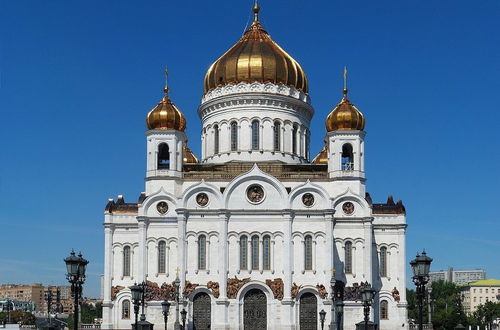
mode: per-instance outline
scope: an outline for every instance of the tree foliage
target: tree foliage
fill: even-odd
[[[87,304],[85,303],[81,305],[81,323],[90,324],[94,323],[94,320],[98,318],[102,318],[102,304],[100,303],[96,303],[95,306],[91,304]],[[70,329],[73,329],[74,321],[74,314],[70,314],[67,321],[68,325]]]

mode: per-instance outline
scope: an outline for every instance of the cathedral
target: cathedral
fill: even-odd
[[[202,123],[200,160],[188,147],[185,116],[169,96],[167,86],[162,100],[147,114],[145,191],[140,194],[137,202],[130,202],[122,195],[109,200],[105,208],[104,225],[103,329],[129,329],[134,321],[134,310],[130,287],[136,283],[146,282],[145,317],[157,329],[164,329],[161,301],[169,300],[171,304],[167,329],[173,329],[176,318],[176,295],[180,297],[180,309],[187,312],[186,329],[321,329],[319,311],[326,311],[325,329],[332,318],[332,278],[344,281],[344,330],[352,330],[364,317],[359,285],[368,281],[376,291],[369,318],[383,330],[408,329],[407,315],[405,246],[406,218],[404,205],[390,196],[385,203],[374,203],[366,190],[365,161],[365,116],[349,99],[347,88],[339,92],[339,102],[325,119],[326,132],[324,148],[314,158],[310,157],[310,126],[314,111],[310,97],[306,74],[299,64],[272,39],[259,20],[259,7],[255,4],[253,22],[239,40],[209,67],[205,75],[201,103],[197,111]]]

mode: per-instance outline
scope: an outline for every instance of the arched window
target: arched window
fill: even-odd
[[[281,133],[281,126],[280,122],[276,121],[274,123],[274,129],[273,133],[274,137],[274,151],[280,151]]]
[[[130,257],[131,252],[130,250],[130,246],[125,246],[123,249],[123,276],[130,276]]]
[[[236,151],[238,146],[238,131],[237,122],[233,121],[230,125],[231,135],[231,151]]]
[[[164,143],[161,143],[158,147],[158,166],[157,166],[159,170],[164,170],[162,169],[168,170],[170,165],[170,156],[168,144]]]
[[[259,268],[259,238],[257,235],[253,235],[251,239],[251,247],[252,251],[251,262],[251,266],[252,270],[258,270]]]
[[[240,239],[240,269],[244,270],[248,269],[247,261],[248,259],[248,240],[247,236],[242,236]]]
[[[344,267],[346,275],[347,274],[351,274],[352,272],[352,242],[349,241],[345,243],[345,263]]]
[[[218,154],[219,152],[219,129],[218,125],[214,125],[213,130],[214,128],[214,154]]]
[[[271,269],[270,252],[270,237],[269,235],[265,235],[263,238],[263,270],[269,270]]]
[[[380,272],[380,276],[382,277],[386,277],[387,275],[387,248],[385,247],[381,247],[380,250],[379,264]]]
[[[158,273],[166,273],[166,242],[164,241],[160,241],[158,245]]]
[[[386,300],[382,300],[380,304],[380,318],[385,320],[389,319],[388,310],[388,302]]]
[[[304,246],[305,250],[304,257],[304,265],[305,265],[304,269],[307,270],[312,270],[312,236],[310,235],[306,235],[304,241]]]
[[[254,120],[253,122],[252,120],[252,150],[258,150],[259,148],[259,122],[258,120]]]
[[[198,269],[201,270],[205,270],[206,268],[206,236],[204,235],[200,235],[198,239]]]
[[[292,154],[296,155],[297,153],[297,138],[298,128],[296,124],[293,125],[292,134]]]
[[[124,300],[122,303],[122,319],[130,319],[130,301],[128,300]]]
[[[342,146],[342,171],[350,171],[354,170],[354,169],[353,148],[351,144],[347,143]]]
[[[308,159],[309,159],[310,155],[309,151],[310,139],[310,131],[308,130],[306,130],[305,137],[305,158]]]

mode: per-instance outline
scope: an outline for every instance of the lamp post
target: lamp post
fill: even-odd
[[[64,259],[67,269],[67,279],[71,284],[71,291],[74,297],[74,329],[77,330],[78,328],[79,303],[80,297],[82,293],[83,284],[85,280],[85,274],[87,265],[89,261],[83,258],[81,252],[77,257],[72,249],[69,257]]]
[[[51,317],[50,313],[51,311],[52,297],[52,293],[51,288],[49,285],[46,298],[47,302],[47,312],[49,328],[51,325]]]
[[[368,330],[369,315],[370,311],[370,307],[375,296],[376,292],[367,281],[363,284],[363,288],[361,291],[364,309],[364,320],[365,330]]]
[[[326,314],[326,312],[322,309],[319,313],[321,326],[321,330],[324,330],[324,325]]]
[[[343,330],[343,309],[344,305],[343,301],[344,297],[344,291],[345,283],[341,280],[335,278],[335,271],[333,271],[332,276],[330,282],[332,293],[332,306],[331,310],[332,314],[330,325],[330,330]]]
[[[416,293],[418,301],[418,305],[419,313],[418,318],[419,330],[423,330],[423,302],[425,294],[425,286],[429,280],[429,274],[432,258],[428,257],[424,249],[421,255],[417,253],[416,258],[410,262],[412,269],[414,275],[412,279],[416,287]]]
[[[179,313],[181,313],[182,326],[182,330],[183,330],[187,329],[185,327],[187,312],[183,307],[183,310]]]
[[[162,308],[162,312],[164,317],[165,330],[167,330],[168,314],[169,314],[170,304],[167,300],[166,300],[161,303]]]
[[[142,290],[142,286],[138,285],[135,283],[134,285],[130,287],[132,295],[132,298],[134,306],[134,312],[135,316],[134,329],[137,330],[138,328],[138,320],[139,306],[141,302]]]
[[[180,280],[177,274],[174,284],[176,295],[175,300],[176,298],[176,319],[174,324],[174,328],[175,330],[179,330],[180,328],[179,318],[179,314],[180,294]]]

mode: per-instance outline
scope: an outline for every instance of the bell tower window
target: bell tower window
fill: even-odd
[[[158,148],[158,169],[161,170],[168,170],[170,167],[170,156],[168,144],[164,143],[161,143]]]
[[[231,132],[230,131],[231,145],[231,151],[237,151],[238,141],[238,131],[237,122],[233,121],[230,126]]]
[[[252,127],[252,150],[258,150],[259,148],[259,121],[255,120],[252,122],[251,129]]]
[[[219,129],[218,125],[215,125],[214,128],[214,154],[218,154],[219,152]]]
[[[354,171],[354,167],[353,148],[351,144],[347,143],[342,146],[342,163],[341,165],[342,171]]]

